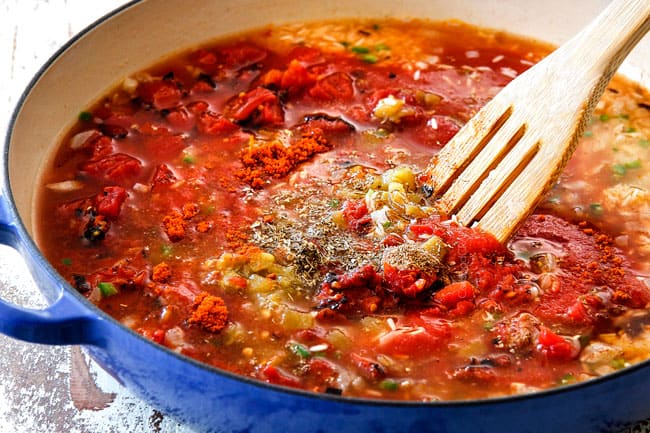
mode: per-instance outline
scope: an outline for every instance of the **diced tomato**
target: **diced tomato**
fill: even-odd
[[[415,225],[408,227],[413,234],[430,232],[440,237],[446,244],[452,246],[445,259],[449,262],[457,262],[471,255],[485,256],[506,255],[508,250],[492,235],[479,230],[453,224],[442,224],[434,220],[428,228]],[[426,223],[419,223],[426,226]]]
[[[349,101],[354,95],[354,91],[353,82],[350,76],[344,72],[335,72],[317,81],[315,85],[310,89],[309,93],[312,97],[323,100],[334,101]]]
[[[165,337],[165,333],[166,331],[162,329],[157,329],[151,333],[151,337],[150,338],[155,342],[159,344],[163,344]]]
[[[237,98],[230,106],[228,111],[233,119],[237,121],[243,121],[252,120],[255,124],[264,123],[268,123],[268,119],[274,119],[274,122],[278,120],[277,115],[277,110],[281,110],[280,104],[277,95],[268,89],[262,87],[258,87]],[[265,120],[264,122],[256,122],[256,112],[261,113]],[[273,111],[271,116],[268,112],[264,113],[263,109],[269,109]]]
[[[216,72],[218,68],[218,60],[217,55],[213,52],[207,49],[200,49],[193,52],[190,56],[190,61],[195,65],[199,67],[206,73],[210,74]]]
[[[371,227],[372,219],[369,214],[365,201],[361,199],[359,200],[347,200],[343,207],[343,216],[348,226],[353,230],[360,233],[365,233],[369,231]]]
[[[447,116],[437,115],[432,115],[427,122],[428,127],[426,131],[423,135],[426,144],[434,146],[442,146],[449,142],[454,135],[460,130],[460,124],[456,121]]]
[[[166,120],[174,129],[182,131],[188,131],[192,129],[194,125],[195,121],[194,114],[189,111],[186,107],[179,107],[177,108],[171,109],[165,117]]]
[[[99,125],[99,128],[102,134],[111,138],[120,139],[125,138],[128,134],[129,130],[125,127],[117,124],[104,123]]]
[[[92,155],[91,159],[95,159],[103,157],[108,155],[113,152],[113,143],[110,137],[98,133],[87,140],[81,147],[85,150],[89,150]]]
[[[92,160],[82,165],[81,169],[88,175],[122,185],[127,184],[140,173],[142,166],[141,162],[137,159],[129,155],[122,153],[115,153],[96,160]]]
[[[102,193],[98,194],[96,198],[96,206],[98,214],[103,215],[109,218],[116,219],[119,215],[121,211],[121,208],[128,195],[124,188],[117,186],[110,186],[104,188]]]
[[[138,290],[144,288],[147,275],[145,271],[129,263],[129,260],[123,259],[109,267],[88,276],[87,280],[93,287],[97,287],[101,283],[111,283],[118,291],[127,290]]]
[[[386,370],[381,364],[376,361],[360,355],[353,352],[350,356],[361,376],[368,380],[375,381],[383,379],[386,375]]]
[[[327,359],[322,357],[311,357],[308,362],[308,367],[309,375],[314,378],[317,378],[319,383],[330,383],[337,378],[339,374],[337,366],[334,363]]]
[[[156,287],[157,292],[165,301],[167,303],[171,305],[182,306],[188,306],[193,304],[198,294],[202,292],[202,291],[197,285],[190,281],[183,281],[172,284],[158,284]]]
[[[399,269],[393,266],[389,263],[385,262],[383,265],[383,280],[390,288],[390,290],[399,295],[403,295],[409,297],[414,297],[428,288],[436,281],[437,277],[435,273],[431,274],[425,273],[418,269]]]
[[[150,154],[155,155],[158,160],[168,160],[177,156],[186,146],[185,140],[179,135],[163,134],[147,137],[144,139],[144,145]]]
[[[254,119],[254,124],[259,126],[264,125],[279,125],[283,124],[284,120],[284,113],[282,107],[279,103],[274,104],[265,104]]]
[[[197,122],[197,128],[200,132],[211,135],[218,135],[234,131],[240,128],[237,125],[220,114],[209,112],[204,112],[199,115]]]
[[[232,287],[240,289],[246,289],[248,284],[248,280],[245,278],[239,275],[235,275],[227,277],[226,284],[230,287]]]
[[[69,202],[63,203],[57,206],[56,210],[58,216],[65,218],[78,217],[80,213],[81,213],[90,207],[94,206],[93,199],[90,197],[80,199]]]
[[[315,76],[309,72],[303,64],[297,60],[292,60],[289,64],[287,70],[283,73],[280,84],[281,88],[293,93],[297,92],[314,84],[316,80]]]
[[[216,85],[215,83],[206,78],[202,80],[198,80],[193,84],[191,88],[191,92],[195,94],[200,93],[207,93],[213,91]]]
[[[176,182],[177,178],[171,169],[165,164],[157,165],[151,184],[152,188],[157,188],[164,185],[170,185]]]
[[[182,94],[176,83],[170,80],[157,80],[155,81],[143,82],[139,84],[137,91],[138,94],[143,101],[152,105],[156,110],[170,109],[176,106],[181,100]]]
[[[590,323],[591,321],[588,316],[587,312],[584,305],[581,300],[578,299],[573,305],[569,306],[567,312],[567,316],[573,321],[577,323]]]
[[[284,72],[278,69],[271,69],[264,74],[260,79],[260,83],[263,87],[270,88],[280,88]]]
[[[579,352],[579,348],[577,346],[561,336],[556,334],[547,327],[542,326],[539,333],[537,349],[547,357],[547,358],[560,361],[567,361],[576,358]]]
[[[138,129],[138,132],[143,135],[148,136],[169,135],[171,131],[167,128],[159,124],[155,124],[152,122],[143,122]]]
[[[261,61],[267,56],[267,52],[263,49],[250,44],[241,43],[236,45],[224,48],[219,51],[219,55],[221,59],[222,63],[225,68],[238,70]]]
[[[299,45],[291,50],[288,55],[288,57],[297,60],[306,65],[313,65],[319,63],[323,60],[321,51],[319,49],[302,45]]]
[[[209,105],[207,102],[198,100],[200,101],[195,101],[190,103],[186,105],[186,107],[189,111],[195,115],[199,115],[200,114],[207,111],[209,109]]]
[[[303,135],[313,134],[319,132],[323,134],[326,138],[338,138],[342,135],[354,132],[355,127],[351,124],[339,117],[335,117],[320,113],[316,113],[305,117],[303,123],[296,125],[295,129]]]
[[[379,345],[378,349],[382,352],[391,355],[407,356],[416,358],[428,356],[435,352],[445,345],[451,336],[451,327],[448,322],[441,319],[421,317],[423,318],[408,318],[395,329],[379,337]]]
[[[263,368],[262,373],[267,382],[274,384],[297,388],[300,388],[302,384],[301,380],[297,377],[291,374],[280,368],[276,367],[272,365],[269,365]]]
[[[393,233],[389,233],[382,241],[381,244],[386,247],[392,247],[400,245],[404,243],[405,241],[403,237],[397,234]]]
[[[476,290],[472,284],[467,281],[462,281],[449,284],[439,291],[435,293],[434,298],[435,301],[443,305],[449,309],[453,309],[462,301],[473,301],[475,297],[475,292]]]
[[[417,239],[427,239],[434,235],[434,230],[432,226],[428,224],[419,224],[411,224],[408,229],[413,236]]]

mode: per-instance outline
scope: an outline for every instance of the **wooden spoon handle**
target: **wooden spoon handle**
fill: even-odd
[[[631,50],[637,45],[640,40],[650,29],[650,0],[613,0],[591,23],[569,41],[549,56],[557,57],[569,62],[570,66],[577,69],[575,74],[589,80],[595,80],[588,106],[590,108],[597,103],[609,82]]]

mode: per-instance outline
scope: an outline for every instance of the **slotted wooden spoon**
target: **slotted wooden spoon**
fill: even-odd
[[[610,80],[624,59],[650,28],[650,0],[614,0],[586,28],[534,66],[516,78],[470,120],[432,160],[424,172],[426,184],[431,187],[441,209],[449,215],[454,215],[460,224],[468,226],[476,225],[505,242],[532,211],[547,191],[553,186],[574,150],[587,122]]]

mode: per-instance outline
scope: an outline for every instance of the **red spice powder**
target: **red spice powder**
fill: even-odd
[[[240,157],[243,167],[236,172],[236,176],[254,188],[262,188],[269,178],[280,178],[291,172],[297,165],[310,159],[314,154],[324,152],[332,148],[320,131],[312,131],[303,135],[300,139],[288,146],[278,141],[273,141],[248,147],[242,151]]]
[[[200,209],[198,205],[193,203],[188,203],[182,206],[181,212],[175,211],[163,218],[163,224],[164,230],[170,241],[177,242],[185,238],[187,227],[187,221],[191,219],[199,213]]]
[[[202,291],[196,298],[193,307],[193,311],[188,321],[189,323],[198,325],[211,332],[219,332],[226,326],[228,318],[228,310],[223,299],[220,297]]]
[[[151,279],[155,282],[160,283],[164,283],[168,282],[172,275],[171,271],[171,267],[165,262],[161,262],[153,268],[152,275]]]
[[[181,214],[177,212],[173,212],[172,214],[168,215],[163,218],[163,224],[164,230],[168,237],[171,242],[177,242],[181,240],[185,237],[186,229],[186,223]]]

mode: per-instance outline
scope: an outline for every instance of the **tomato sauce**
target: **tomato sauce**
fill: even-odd
[[[598,376],[585,366],[584,351],[599,336],[625,332],[630,313],[645,311],[650,291],[624,249],[594,221],[569,219],[565,212],[549,209],[530,218],[507,246],[499,244],[491,235],[459,225],[435,209],[435,198],[417,176],[433,156],[489,98],[550,50],[548,46],[458,23],[377,21],[312,24],[269,28],[195,49],[134,76],[79,116],[79,122],[64,139],[44,173],[38,213],[38,239],[44,253],[69,283],[114,318],[155,342],[207,364],[280,385],[352,397],[423,400],[475,399],[534,391]],[[614,361],[632,362],[619,353]]]

